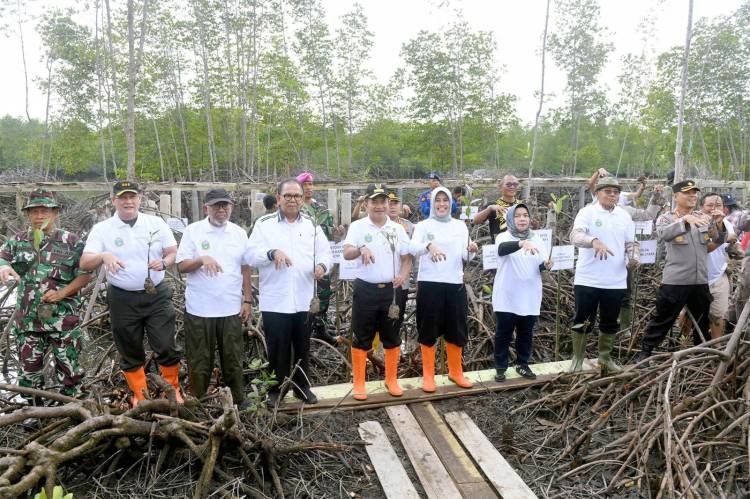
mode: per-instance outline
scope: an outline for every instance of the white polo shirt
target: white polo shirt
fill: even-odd
[[[385,224],[381,227],[372,222],[369,216],[351,223],[344,244],[358,247],[365,245],[372,251],[375,262],[367,265],[362,264],[361,257],[356,258],[358,263],[354,273],[356,277],[370,283],[384,283],[391,282],[400,271],[400,256],[409,254],[409,240],[402,226],[388,218]],[[391,250],[389,238],[395,243],[395,251]]]
[[[242,304],[242,278],[241,267],[244,263],[244,257],[248,238],[244,230],[230,221],[220,227],[214,226],[206,218],[188,226],[184,232],[179,245],[176,259],[177,263],[207,255],[213,257],[222,268],[222,272],[210,277],[203,267],[187,274],[185,297],[186,309],[188,313],[201,317],[226,317],[239,314]]]
[[[623,208],[616,205],[612,211],[603,209],[598,202],[585,207],[578,212],[573,225],[574,229],[580,228],[584,229],[587,235],[595,237],[605,244],[614,254],[603,260],[595,257],[593,248],[579,248],[579,254],[575,273],[574,284],[606,289],[627,289],[627,276],[625,248],[625,243],[635,242],[635,227],[631,217]]]
[[[120,269],[114,274],[108,273],[107,278],[110,284],[129,291],[140,291],[144,289],[144,283],[148,273],[148,262],[152,260],[162,260],[164,249],[177,246],[172,230],[160,217],[139,213],[136,222],[133,227],[122,221],[116,213],[111,217],[103,222],[96,223],[87,237],[84,253],[96,253],[107,252],[111,253],[124,263],[124,269]],[[164,271],[157,271],[151,270],[150,276],[156,286],[164,279]],[[149,241],[153,242],[149,248]]]
[[[261,312],[293,313],[309,311],[310,302],[313,296],[314,266],[320,264],[325,266],[326,272],[330,272],[332,261],[330,245],[321,227],[315,227],[309,216],[302,214],[292,223],[288,222],[281,212],[266,215],[258,219],[248,240],[245,259],[247,264],[259,269],[259,304]],[[268,259],[268,252],[274,249],[281,250],[292,260],[292,267],[285,266],[277,270],[273,261]]]

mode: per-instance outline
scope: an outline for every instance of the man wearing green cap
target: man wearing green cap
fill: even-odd
[[[41,389],[44,385],[43,373],[45,352],[50,348],[55,362],[56,384],[61,385],[60,391],[66,395],[79,396],[84,372],[77,359],[81,348],[81,335],[79,312],[81,301],[78,293],[92,278],[78,267],[84,245],[78,236],[56,226],[59,215],[59,206],[51,192],[43,189],[32,191],[23,209],[30,221],[30,228],[7,240],[0,248],[0,281],[5,284],[14,279],[18,284],[14,329],[17,339],[19,360],[21,370],[18,382],[20,386]]]

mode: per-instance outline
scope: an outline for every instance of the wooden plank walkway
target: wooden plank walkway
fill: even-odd
[[[279,408],[281,412],[295,412],[301,410],[308,412],[335,410],[359,410],[396,405],[437,400],[459,396],[474,395],[491,391],[513,390],[546,383],[567,370],[570,364],[569,360],[555,362],[535,364],[531,366],[537,376],[536,380],[523,379],[512,367],[506,371],[507,380],[503,382],[494,382],[495,369],[490,369],[465,373],[466,377],[476,383],[472,389],[459,388],[444,375],[435,375],[436,392],[427,394],[421,390],[422,377],[400,379],[399,382],[404,391],[403,397],[393,397],[389,395],[382,380],[370,381],[365,384],[369,398],[365,401],[356,401],[351,396],[352,383],[347,383],[315,387],[311,388],[320,401],[314,405],[304,405],[289,393]],[[596,359],[585,360],[584,367],[588,369],[596,369]]]
[[[366,421],[359,424],[359,433],[363,441],[367,442],[366,450],[375,469],[381,485],[387,497],[397,497],[407,499],[419,499],[419,495],[414,487],[398,457],[392,447],[380,423],[373,421]]]
[[[431,403],[420,404],[389,406],[386,410],[410,464],[417,476],[427,497],[443,499],[536,499],[536,496],[466,414],[462,412],[446,413],[445,421]],[[360,422],[359,431],[365,441],[369,444],[366,448],[386,496],[392,498],[412,497],[417,493],[380,423],[373,421]]]

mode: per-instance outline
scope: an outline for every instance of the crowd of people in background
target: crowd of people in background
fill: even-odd
[[[340,343],[329,324],[333,241],[341,243],[343,260],[354,262],[351,352],[354,400],[367,400],[366,365],[375,338],[383,346],[386,390],[394,398],[403,394],[398,378],[404,316],[411,288],[415,290],[417,339],[422,357],[422,391],[436,392],[435,372],[436,344],[443,338],[450,381],[465,389],[474,383],[463,371],[462,351],[469,338],[465,267],[480,251],[470,235],[472,225],[486,224],[497,260],[491,297],[495,320],[494,355],[495,381],[503,382],[511,364],[510,347],[515,337],[514,371],[524,378],[535,379],[532,360],[534,329],[541,311],[544,275],[553,265],[529,205],[519,198],[520,180],[509,173],[498,180],[497,193],[471,211],[470,186],[445,187],[437,172],[427,175],[428,188],[417,196],[413,210],[397,190],[375,182],[356,200],[349,227],[335,224],[331,212],[314,198],[314,174],[306,172],[278,183],[277,191],[262,198],[265,212],[254,221],[249,233],[230,220],[236,201],[224,188],[207,191],[203,208],[206,217],[186,227],[179,242],[162,218],[141,212],[142,189],[135,181],[117,181],[110,196],[115,212],[82,238],[58,227],[60,207],[54,193],[41,189],[32,192],[23,208],[30,226],[0,246],[0,281],[19,283],[13,326],[20,361],[19,386],[42,389],[45,352],[52,351],[57,384],[66,395],[81,396],[84,373],[78,361],[82,341],[80,292],[98,268],[106,272],[108,308],[113,337],[133,406],[148,398],[143,340],[147,338],[156,364],[178,403],[185,401],[179,374],[184,352],[176,340],[173,289],[165,272],[174,265],[185,276],[184,345],[190,393],[199,399],[207,393],[218,354],[222,378],[240,408],[248,405],[243,378],[243,323],[253,318],[252,307],[257,298],[267,347],[269,368],[278,382],[269,391],[269,404],[277,404],[289,389],[302,403],[316,404],[309,377],[311,336],[335,346]],[[617,334],[628,325],[633,276],[641,261],[635,223],[653,222],[664,259],[662,279],[636,361],[644,366],[677,321],[696,345],[724,334],[750,293],[750,265],[745,250],[750,234],[750,216],[729,193],[703,192],[694,179],[654,186],[648,203],[639,202],[646,192],[646,178],[638,179],[636,190],[626,192],[618,180],[601,168],[587,181],[592,200],[576,214],[568,239],[578,250],[573,283],[575,310],[569,326],[572,351],[569,372],[584,371],[588,335],[598,334],[598,368],[614,375],[624,369],[612,356]],[[732,289],[730,260],[745,260],[736,290]],[[258,296],[253,296],[252,269],[258,271]]]

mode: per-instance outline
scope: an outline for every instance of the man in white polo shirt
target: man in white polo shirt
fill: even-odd
[[[310,389],[309,374],[310,317],[310,303],[314,293],[314,279],[320,280],[330,271],[332,259],[329,243],[321,227],[312,223],[311,218],[300,211],[303,201],[303,188],[299,181],[293,178],[282,181],[277,188],[278,212],[262,216],[256,222],[248,242],[246,257],[247,263],[259,270],[259,302],[267,344],[269,363],[280,386],[289,377],[291,360],[298,366],[292,377],[294,394],[305,403],[314,404],[318,400]],[[269,405],[274,405],[282,395],[279,385],[269,392]]]
[[[599,322],[598,361],[601,368],[614,374],[623,370],[611,357],[615,335],[619,328],[619,316],[621,304],[627,285],[627,267],[634,268],[639,264],[639,245],[635,238],[635,228],[631,216],[617,204],[621,189],[616,177],[607,177],[599,181],[595,188],[596,203],[590,204],[579,211],[575,219],[570,237],[572,243],[580,249],[574,280],[575,312],[572,329],[573,355],[570,372],[582,371],[585,354],[587,334],[592,329],[598,313]]]
[[[120,367],[133,394],[132,405],[148,397],[144,368],[145,356],[142,337],[146,334],[163,378],[175,388],[178,402],[183,401],[179,386],[179,371],[181,352],[175,341],[175,312],[172,302],[173,289],[164,279],[166,269],[174,263],[177,247],[172,231],[161,218],[139,212],[141,197],[138,184],[132,181],[119,181],[114,184],[112,200],[116,213],[110,218],[95,225],[88,236],[80,262],[81,270],[94,270],[104,265],[109,283],[107,295],[114,341],[120,355]]]
[[[250,267],[244,263],[247,235],[243,229],[230,221],[234,203],[229,193],[223,188],[209,190],[205,197],[204,211],[206,218],[187,227],[180,241],[176,259],[179,271],[187,274],[185,297],[186,312],[184,317],[185,333],[185,348],[191,392],[199,398],[206,394],[214,366],[214,353],[217,348],[224,382],[231,390],[234,402],[244,408],[243,362],[244,358],[244,341],[242,331],[242,322],[247,320],[252,314]]]
[[[352,345],[353,397],[357,400],[366,400],[365,379],[366,359],[377,330],[384,348],[385,366],[385,384],[391,396],[401,396],[403,392],[397,380],[401,340],[397,326],[399,313],[390,314],[391,304],[395,302],[395,291],[408,281],[412,259],[409,253],[409,240],[403,227],[388,217],[388,199],[385,187],[379,184],[371,184],[367,189],[365,206],[368,216],[352,223],[344,242],[343,257],[347,260],[360,259],[353,288],[352,327],[355,339]]]

